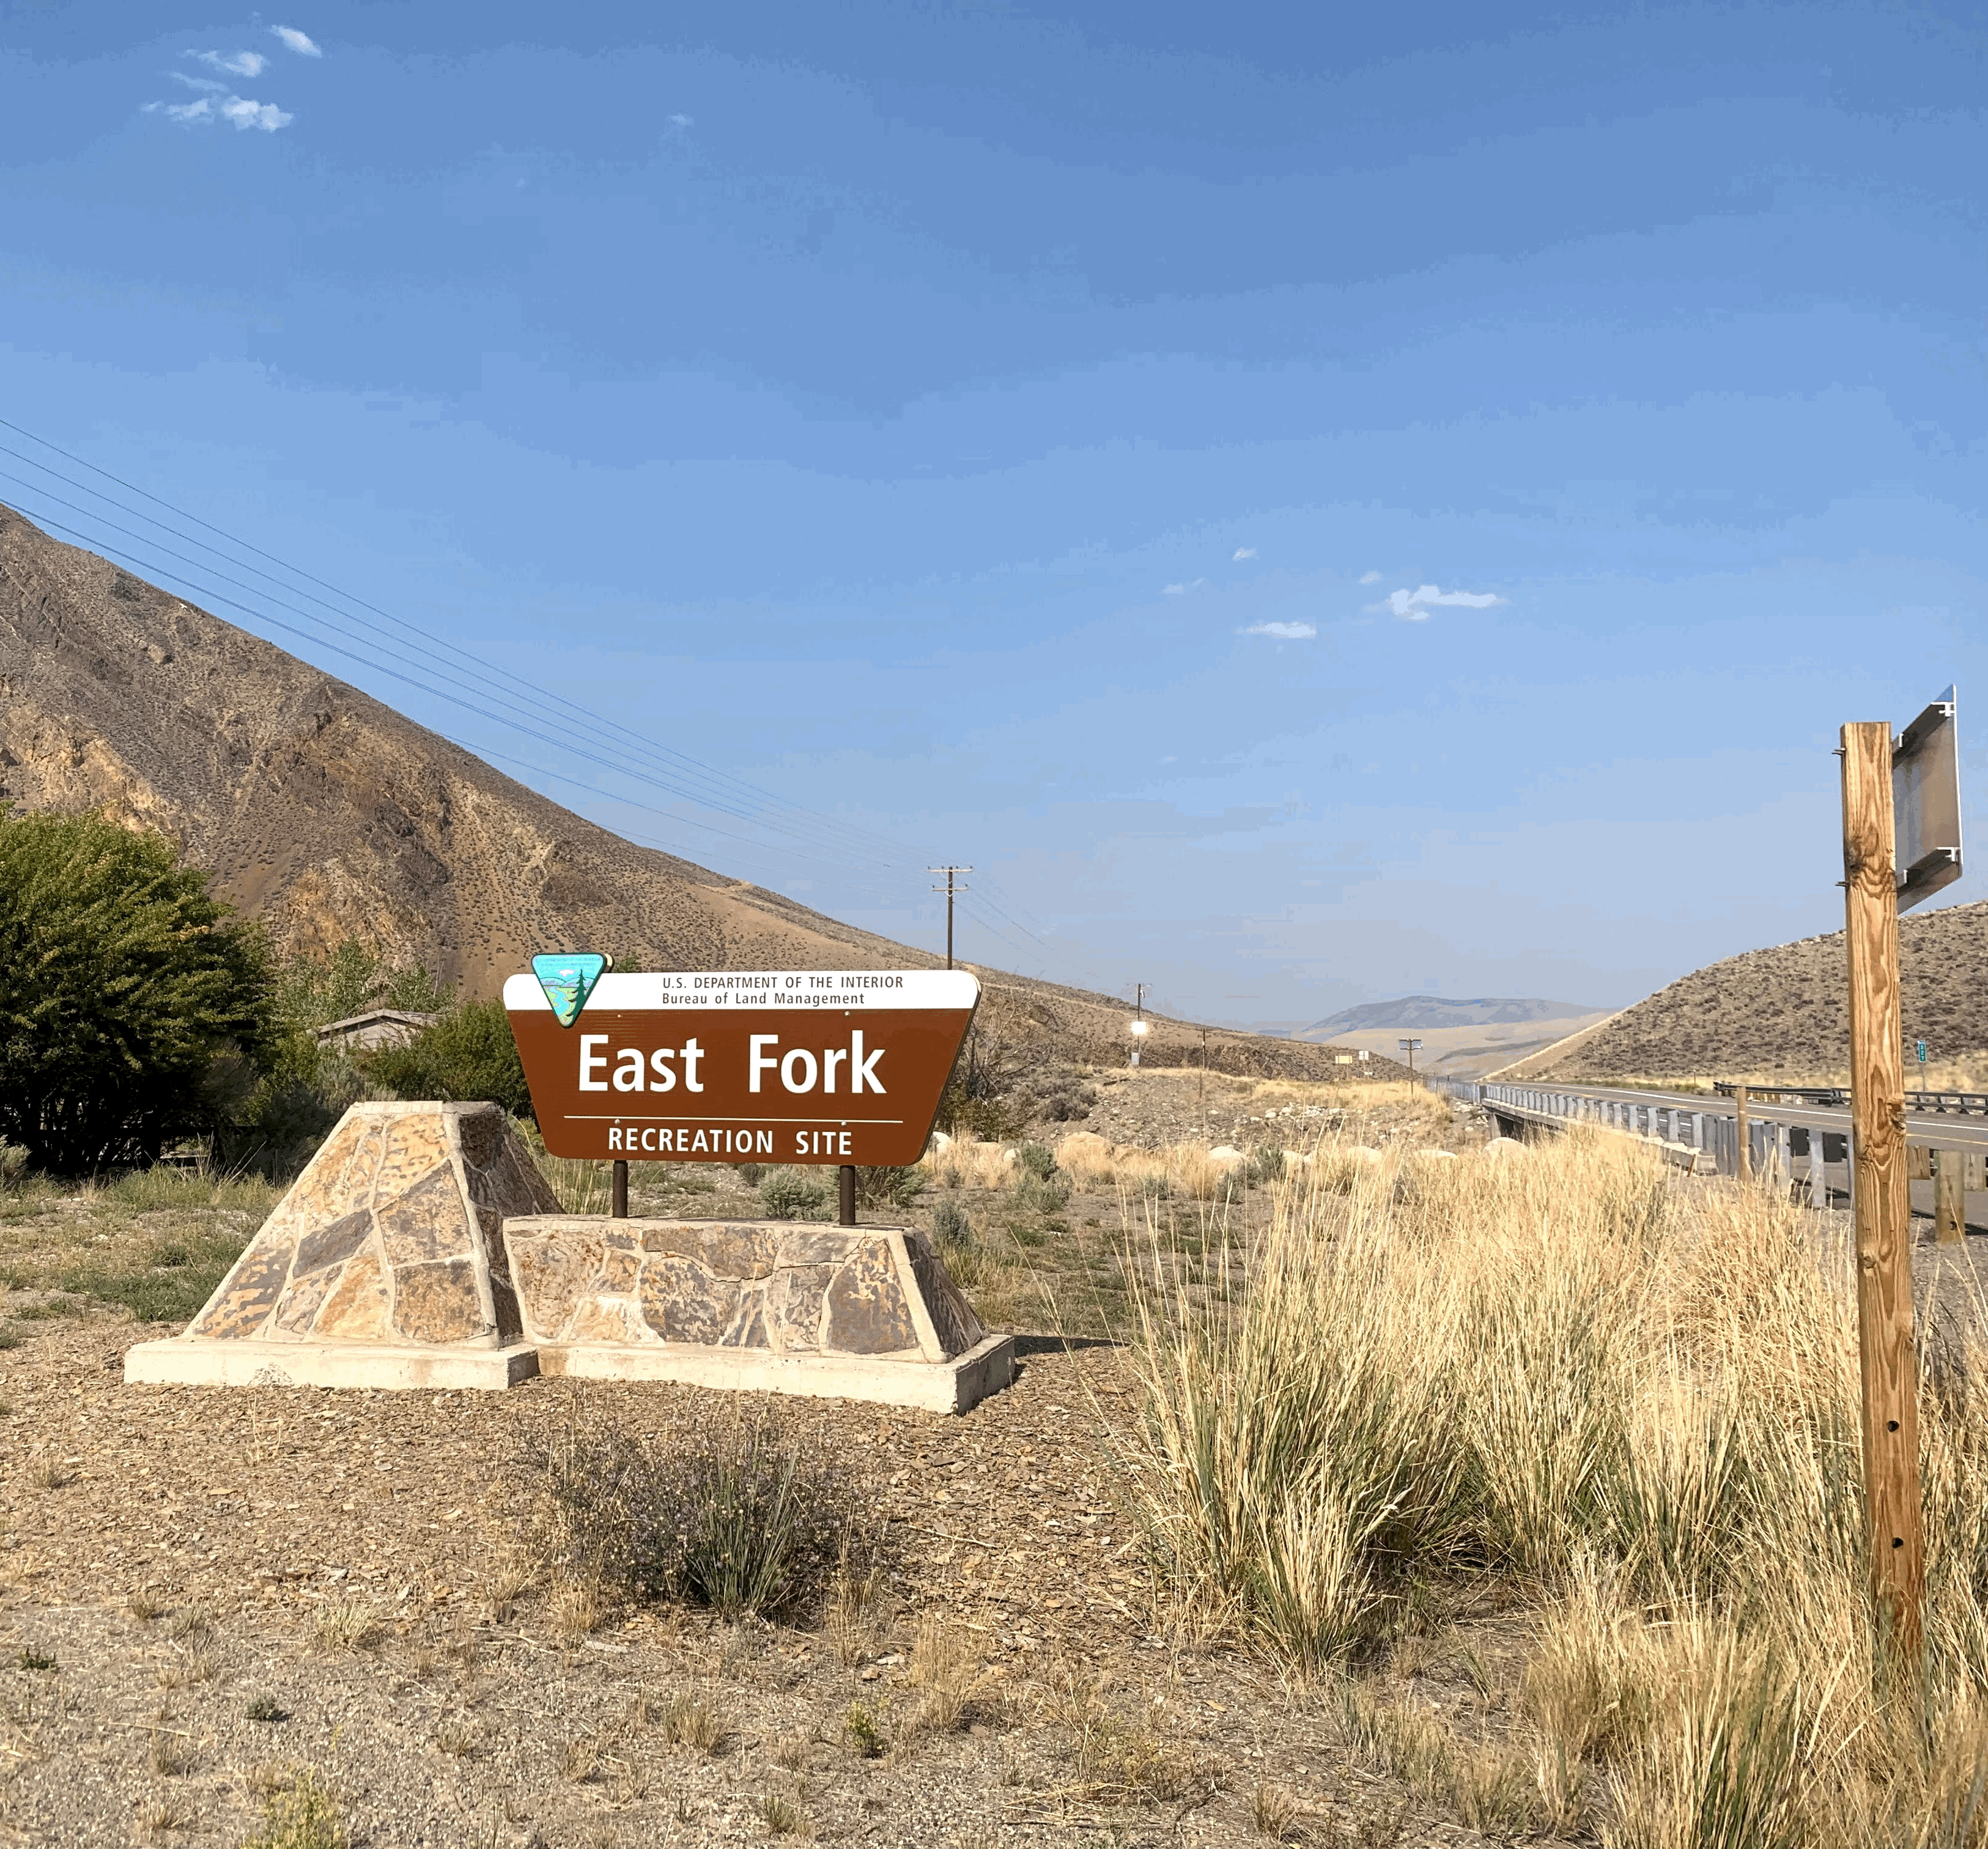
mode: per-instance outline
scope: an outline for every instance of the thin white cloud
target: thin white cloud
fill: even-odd
[[[1314,639],[1318,632],[1314,624],[1301,621],[1268,621],[1250,626],[1239,632],[1246,635],[1258,635],[1290,641]]]
[[[1507,600],[1496,594],[1459,591],[1445,592],[1434,584],[1425,584],[1413,590],[1398,589],[1391,593],[1384,606],[1371,607],[1377,610],[1384,608],[1401,621],[1426,621],[1430,608],[1445,607],[1483,609],[1501,606]]]
[[[321,48],[301,30],[286,25],[277,25],[269,29],[289,50],[303,56],[316,58],[323,56]]]
[[[1370,570],[1361,575],[1357,582],[1362,585],[1369,585],[1381,581],[1382,574],[1378,570]]]
[[[226,93],[205,95],[193,102],[178,106],[155,102],[144,105],[144,113],[161,113],[169,119],[187,125],[228,122],[240,130],[256,129],[273,133],[293,121],[293,116],[276,106]]]
[[[262,54],[249,51],[237,51],[225,54],[211,50],[189,51],[186,55],[216,69],[234,75],[252,78],[259,75],[269,62]]]
[[[194,76],[179,71],[171,71],[165,73],[168,77],[197,92],[207,93],[226,94],[230,91],[228,86],[213,79]]]
[[[1239,547],[1233,553],[1232,563],[1255,559],[1259,556],[1256,547]]]
[[[673,113],[667,119],[674,125],[681,130],[694,125],[694,118],[687,114]]]

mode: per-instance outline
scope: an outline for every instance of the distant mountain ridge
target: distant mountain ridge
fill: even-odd
[[[1453,999],[1419,995],[1346,1009],[1295,1033],[1292,1037],[1310,1041],[1328,1040],[1347,1033],[1369,1033],[1398,1028],[1436,1029],[1581,1018],[1602,1012],[1594,1006],[1535,998],[1486,998]]]

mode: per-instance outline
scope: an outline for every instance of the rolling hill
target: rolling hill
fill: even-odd
[[[1847,965],[1843,933],[1838,932],[1744,953],[1701,968],[1567,1041],[1515,1063],[1504,1076],[1582,1079],[1713,1077],[1799,1081],[1848,1071]],[[1935,1064],[1967,1059],[1988,1051],[1988,901],[1908,914],[1899,922],[1902,1004],[1906,1043],[1925,1037]]]
[[[99,810],[127,826],[156,829],[174,839],[221,897],[265,924],[281,948],[310,953],[354,938],[485,996],[537,949],[607,947],[635,966],[671,968],[936,967],[941,960],[671,854],[635,846],[552,802],[370,697],[95,555],[54,539],[12,509],[0,505],[0,795],[26,809]],[[1127,1008],[1118,999],[983,969],[989,1020],[1046,1056],[1122,1061]],[[1328,1079],[1348,1077],[1327,1048],[1210,1029],[1208,1056],[1215,1070]],[[1150,1065],[1199,1061],[1201,1029],[1159,1017],[1147,1045]]]

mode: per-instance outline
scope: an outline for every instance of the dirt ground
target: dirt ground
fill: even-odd
[[[1232,1844],[1283,1836],[1351,1847],[1480,1841],[1348,1751],[1335,1694],[1287,1687],[1265,1661],[1178,1636],[1156,1602],[1120,1493],[1107,1429],[1136,1409],[1124,1353],[1101,1335],[1124,1308],[1115,1269],[1131,1225],[1150,1212],[1194,1251],[1219,1255],[1266,1210],[1260,1189],[1222,1204],[1087,1195],[1022,1210],[1000,1191],[931,1189],[899,1218],[926,1222],[947,1195],[975,1227],[982,1302],[1023,1331],[1016,1384],[965,1417],[948,1418],[840,1401],[782,1402],[780,1415],[844,1460],[886,1517],[888,1571],[874,1603],[852,1623],[725,1624],[682,1608],[631,1605],[580,1614],[532,1551],[532,1440],[573,1416],[570,1384],[538,1381],[502,1394],[125,1387],[123,1350],[167,1330],[71,1283],[137,1276],[142,1261],[238,1242],[255,1222],[239,1192],[206,1208],[105,1194],[15,1198],[5,1215],[0,1330],[0,1841],[36,1844],[242,1844],[255,1838],[272,1793],[322,1780],[355,1845],[555,1849],[808,1838],[883,1844]],[[1502,1726],[1496,1615],[1464,1612],[1450,1641],[1409,1666],[1423,1695]],[[732,1170],[640,1171],[635,1209],[747,1213],[752,1198]],[[666,1437],[697,1390],[646,1384],[584,1388],[587,1415]],[[1181,1081],[1145,1073],[1105,1090],[1127,1127],[1157,1142],[1173,1135]],[[937,1641],[964,1665],[965,1705],[942,1727],[923,1724],[917,1658]]]

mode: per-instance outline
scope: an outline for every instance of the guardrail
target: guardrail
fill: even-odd
[[[1988,1094],[1970,1094],[1956,1091],[1907,1090],[1903,1095],[1908,1107],[1922,1113],[1943,1114],[1988,1115]],[[1753,1100],[1796,1099],[1830,1107],[1848,1109],[1851,1100],[1848,1089],[1844,1087],[1756,1086],[1748,1085],[1750,1103]],[[1736,1081],[1716,1081],[1713,1090],[1717,1095],[1732,1098],[1740,1088]]]
[[[1669,1159],[1693,1173],[1734,1175],[1738,1168],[1738,1103],[1732,1096],[1655,1093],[1593,1085],[1571,1087],[1431,1078],[1431,1090],[1486,1110],[1513,1135],[1527,1125],[1558,1130],[1580,1122],[1655,1141]],[[1783,1087],[1750,1089],[1746,1110],[1752,1173],[1786,1187],[1816,1207],[1848,1199],[1853,1184],[1848,1108],[1835,1103],[1835,1087]],[[1958,1161],[1963,1194],[1988,1190],[1988,1126],[1973,1109],[1956,1109],[1956,1100],[1972,1103],[1976,1094],[1928,1092],[1906,1094],[1915,1104],[1905,1124],[1909,1174],[1916,1181],[1934,1177],[1933,1160]]]
[[[1557,1129],[1571,1123],[1584,1123],[1655,1142],[1669,1158],[1692,1174],[1738,1174],[1739,1131],[1735,1106],[1701,1110],[1670,1096],[1570,1090],[1550,1087],[1445,1079],[1430,1080],[1432,1089],[1485,1109],[1512,1129],[1528,1123]],[[1777,1178],[1821,1207],[1834,1192],[1847,1195],[1850,1182],[1848,1134],[1808,1123],[1788,1121],[1782,1112],[1812,1117],[1818,1107],[1808,1099],[1777,1106],[1773,1099],[1749,1100],[1750,1167],[1755,1176]],[[1841,1170],[1841,1187],[1831,1170]]]

